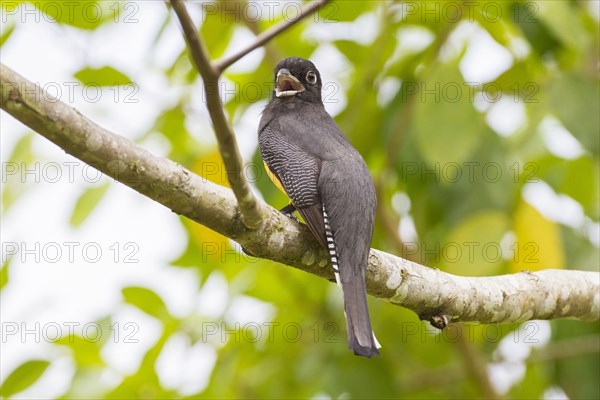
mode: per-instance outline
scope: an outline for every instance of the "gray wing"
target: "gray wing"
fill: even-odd
[[[312,156],[269,127],[265,127],[260,133],[259,138],[261,156],[271,171],[280,181],[285,191],[313,234],[322,246],[326,249],[326,241],[321,199],[318,190],[318,184],[321,164],[320,160]]]

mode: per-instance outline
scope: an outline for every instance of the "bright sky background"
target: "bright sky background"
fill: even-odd
[[[117,373],[107,372],[102,380],[116,384],[122,375],[135,371],[146,349],[153,345],[160,333],[160,324],[133,307],[122,305],[121,288],[130,285],[146,286],[160,294],[175,315],[184,316],[197,309],[208,315],[222,313],[226,281],[214,275],[201,292],[196,293],[197,277],[192,270],[165,267],[185,249],[186,237],[177,216],[164,207],[119,184],[112,184],[105,198],[85,223],[75,231],[68,224],[76,197],[95,180],[95,172],[42,137],[36,136],[33,141],[35,153],[39,155],[39,184],[33,175],[25,176],[31,188],[2,219],[3,257],[7,244],[16,243],[21,251],[12,261],[9,283],[2,292],[1,310],[2,328],[0,380],[26,359],[59,357],[39,382],[20,396],[26,398],[58,396],[67,388],[73,369],[68,356],[33,333],[21,338],[23,328],[54,337],[53,324],[58,324],[65,335],[71,322],[78,323],[75,331],[116,309],[121,335],[119,342],[108,345],[103,355]],[[15,32],[2,49],[1,61],[30,81],[37,82],[103,127],[134,140],[146,132],[158,111],[173,103],[182,88],[168,87],[160,69],[170,64],[183,48],[183,41],[174,17],[156,47],[151,46],[167,10],[162,2],[138,2],[137,23],[107,24],[90,33],[49,22],[47,16],[36,23],[33,16]],[[493,79],[512,65],[515,56],[499,45],[484,31],[473,24],[464,23],[452,34],[451,45],[443,49],[441,58],[452,58],[467,44],[468,49],[460,67],[466,81],[484,82]],[[175,338],[167,346],[168,351],[157,367],[166,386],[179,388],[182,393],[192,393],[203,387],[216,358],[211,346],[201,344],[190,348],[184,338]],[[321,24],[312,26],[306,35],[324,42],[311,57],[322,73],[325,82],[341,82],[347,77],[348,62],[328,41],[339,38],[355,39],[367,44],[374,40],[378,28],[375,14],[360,17],[354,24]],[[139,86],[136,103],[114,101],[115,89],[103,89],[98,102],[86,101],[83,86],[75,85],[70,99],[69,85],[76,81],[71,74],[86,66],[98,67],[111,64],[132,78]],[[544,182],[527,188],[525,198],[550,218],[588,228],[593,240],[598,244],[598,226],[590,223],[572,200],[557,195]],[[508,100],[493,104],[479,102],[478,109],[487,112],[487,122],[500,135],[510,135],[527,123],[523,105]],[[577,141],[556,120],[548,119],[540,129],[549,149],[563,158],[574,158],[583,151]],[[243,153],[247,159],[256,147],[256,130],[264,102],[251,108],[235,128]],[[7,114],[0,112],[2,162],[7,160],[17,141],[29,130]],[[432,33],[416,28],[402,31],[398,52],[409,52],[427,45],[432,39]],[[207,144],[215,142],[207,128],[207,113],[197,106],[189,129]],[[499,363],[489,367],[502,391],[521,378],[524,370],[516,374]],[[239,310],[253,308],[258,319],[270,313],[265,303],[241,299]],[[389,101],[402,84],[392,79],[384,85],[379,97],[381,102]],[[239,70],[253,68],[260,59],[263,50],[258,50],[233,67]],[[49,252],[38,262],[29,254],[21,261],[23,246],[30,249],[37,245]],[[235,49],[252,40],[250,32],[241,28],[228,50]],[[85,245],[101,249],[102,255],[97,262],[87,261],[81,251]],[[131,332],[123,328],[130,321],[140,327],[135,336],[139,343],[124,343],[123,336]],[[166,141],[156,140],[145,144],[154,154],[165,155],[168,150]],[[347,100],[341,91],[338,102],[325,105],[332,114],[339,112]],[[80,243],[71,262],[65,242]],[[54,176],[57,164],[62,175],[58,182],[49,182],[44,176]],[[58,247],[63,256],[55,263],[48,262]],[[134,263],[124,263],[125,256],[135,250]],[[68,164],[73,162],[74,181],[70,183]],[[513,343],[499,343],[499,351],[503,351]],[[115,264],[115,242],[120,251]],[[7,333],[16,326],[17,334]],[[549,325],[541,324],[549,332]]]

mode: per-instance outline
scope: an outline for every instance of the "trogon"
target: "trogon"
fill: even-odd
[[[336,280],[343,292],[348,338],[348,347],[357,355],[368,357],[379,355],[379,345],[372,331],[366,297],[365,272],[373,231],[376,203],[376,196],[372,178],[362,157],[344,136],[324,107],[321,96],[322,81],[319,72],[311,61],[296,57],[280,60],[275,70],[275,89],[270,100],[263,113],[258,130],[260,151],[270,177],[277,186],[285,192],[292,202],[281,210],[289,215],[297,210],[321,245],[328,251]]]

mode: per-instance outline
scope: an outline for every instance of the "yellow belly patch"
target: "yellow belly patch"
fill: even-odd
[[[265,169],[268,175],[271,180],[279,190],[281,190],[284,194],[288,195],[287,194],[282,184],[278,178],[270,169],[267,164],[263,162],[264,164]]]

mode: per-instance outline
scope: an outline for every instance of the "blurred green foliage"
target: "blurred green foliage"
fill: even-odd
[[[458,275],[483,276],[549,268],[599,269],[598,249],[586,234],[599,217],[600,94],[598,76],[599,41],[597,2],[557,1],[448,2],[342,1],[330,4],[268,44],[258,65],[249,72],[226,72],[224,79],[238,90],[223,106],[236,124],[258,99],[268,99],[273,67],[280,58],[293,55],[309,58],[325,44],[332,59],[342,57],[345,67],[323,96],[334,103],[348,100],[336,116],[337,123],[362,154],[374,175],[379,199],[378,218],[373,246]],[[58,340],[56,345],[71,349],[76,372],[65,398],[182,398],[176,390],[162,386],[154,365],[169,338],[177,333],[188,338],[190,346],[204,342],[216,349],[216,362],[206,388],[188,398],[456,398],[493,396],[476,370],[499,359],[497,348],[501,339],[510,340],[518,331],[519,325],[484,326],[468,325],[439,335],[406,310],[370,298],[373,326],[383,347],[381,357],[369,361],[355,357],[346,349],[345,322],[336,286],[305,273],[242,255],[228,239],[182,218],[190,242],[172,268],[196,268],[203,284],[213,276],[228,281],[227,308],[241,295],[271,303],[275,310],[258,335],[246,325],[235,325],[225,316],[172,316],[162,299],[147,287],[124,287],[122,300],[161,322],[163,329],[155,345],[148,350],[138,370],[113,387],[102,387],[97,378],[108,366],[101,353],[103,343]],[[511,398],[541,398],[550,387],[560,387],[571,398],[600,398],[598,349],[577,349],[577,338],[598,338],[598,324],[553,320],[547,360],[539,362],[524,360],[525,374],[505,395]],[[169,158],[220,184],[226,184],[214,142],[201,143],[188,130],[186,109],[192,104],[191,88],[199,79],[184,50],[163,73],[171,85],[186,85],[177,104],[149,117],[155,121],[141,143],[157,132],[170,143]],[[213,57],[223,56],[236,32],[259,32],[280,21],[283,15],[250,19],[243,3],[193,3],[187,6],[205,13],[200,30]],[[487,36],[510,55],[511,64],[490,81],[472,82],[463,68],[469,42],[459,38],[466,29],[476,29],[474,36]],[[560,223],[525,200],[523,193],[535,183],[545,182],[557,194],[568,196],[579,204],[585,216],[583,225]],[[31,360],[18,367],[2,384],[3,395],[9,397],[35,382],[49,364],[45,361]],[[564,127],[582,146],[574,158],[553,153],[543,129],[549,118]],[[111,66],[85,68],[73,75],[81,82],[128,84],[132,79]],[[79,226],[103,197],[106,185],[86,190],[76,202],[70,224]],[[261,170],[254,170],[253,181],[267,202],[278,208],[287,203]],[[31,162],[30,134],[16,146],[10,161]],[[515,106],[525,115],[525,121],[507,134],[498,134],[494,123],[516,120]],[[56,15],[58,22],[90,31],[112,21],[63,20]],[[2,200],[6,210],[25,188],[5,187]],[[227,339],[209,334],[198,326],[227,326]],[[361,37],[359,19],[373,24],[374,40]],[[174,19],[165,9],[163,26],[157,26],[157,41]],[[572,353],[549,351],[567,340],[573,340]],[[2,45],[15,29],[27,29],[19,25],[6,28],[0,37]],[[2,287],[8,281],[8,263],[2,267]],[[499,98],[514,106],[503,113]],[[99,7],[116,7],[112,2],[95,1]],[[261,163],[257,151],[249,162]],[[99,322],[109,327],[111,316]],[[250,88],[262,88],[258,96]]]
[[[35,382],[44,372],[50,364],[47,360],[31,360],[22,364],[13,371],[11,373],[3,382],[1,387],[3,396],[7,398],[12,396],[17,393],[21,392]]]

